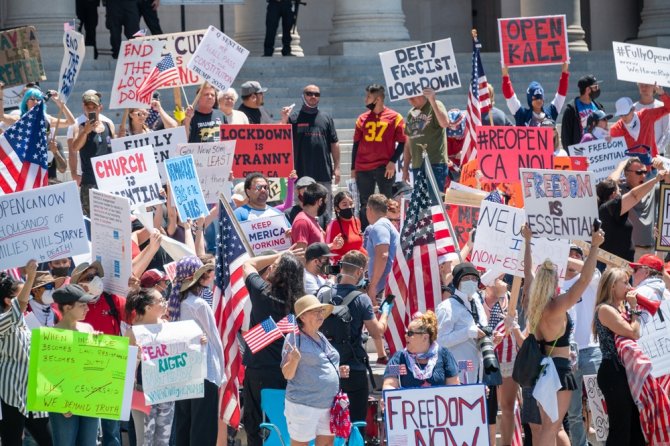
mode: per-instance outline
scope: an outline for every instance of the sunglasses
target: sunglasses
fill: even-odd
[[[82,282],[89,282],[99,275],[96,274],[98,273],[94,273],[80,278],[79,280],[80,284]]]
[[[43,288],[46,290],[53,290],[54,288],[54,283],[52,282],[44,285]]]
[[[304,95],[310,97],[319,97],[321,96],[320,92],[315,92],[308,91],[304,92]]]
[[[421,334],[427,334],[427,332],[425,331],[421,331],[407,330],[405,334],[406,334],[407,337],[413,337],[414,335]]]
[[[256,185],[255,188],[256,191],[259,191],[265,189],[265,190],[269,190],[269,186],[267,185]]]
[[[647,170],[637,170],[633,171],[631,170],[627,170],[627,172],[632,172],[638,175],[645,175],[647,174]]]

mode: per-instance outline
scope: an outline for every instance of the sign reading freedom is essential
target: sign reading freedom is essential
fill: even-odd
[[[117,62],[110,100],[110,109],[129,108],[146,108],[150,102],[142,102],[137,95],[137,90],[144,80],[161,58],[161,53],[164,43],[160,41],[145,41],[133,39],[122,42]]]
[[[208,215],[209,212],[201,189],[192,154],[179,157],[168,159],[165,162],[170,187],[174,203],[178,211],[179,217],[184,223],[189,219],[194,221],[199,217]]]
[[[211,24],[186,67],[202,77],[206,81],[220,90],[226,90],[231,86],[250,52]]]
[[[590,241],[592,236],[593,222],[598,216],[598,209],[593,172],[585,172],[554,170],[542,170],[520,169],[520,179],[528,224],[534,235],[539,237],[562,238]]]
[[[76,182],[67,182],[60,184],[0,196],[0,269],[5,269],[22,266],[32,259],[43,262],[89,253],[88,239],[85,226]]]
[[[655,377],[659,377],[670,374],[670,353],[667,348],[670,343],[670,322],[667,317],[670,312],[670,301],[663,300],[656,314],[652,317],[645,310],[642,314],[641,318],[642,320],[640,334],[640,338],[636,341],[640,347],[649,358],[652,364],[652,369],[651,374]]]
[[[291,247],[291,239],[285,235],[288,228],[286,217],[282,214],[268,217],[264,217],[240,222],[240,226],[243,232],[250,244],[255,255],[260,255],[261,252],[271,249],[278,251],[282,251]]]
[[[635,44],[618,42],[612,41],[615,63],[616,72],[618,80],[640,83],[644,83],[652,85],[656,83],[662,86],[670,87],[670,49]]]
[[[431,88],[437,92],[444,91],[460,87],[460,80],[453,49],[451,39],[447,38],[442,40],[430,42],[380,53],[379,54],[387,88],[388,98],[393,101],[417,96],[421,96],[424,88]]]
[[[206,30],[198,30],[185,32],[148,36],[137,39],[147,41],[161,41],[165,45],[161,54],[161,57],[171,54],[179,73],[179,82],[175,81],[160,88],[176,87],[180,85],[185,86],[202,84],[202,79],[195,73],[187,68],[188,64],[205,34]],[[162,0],[162,4],[167,4],[166,0]],[[220,0],[215,2],[220,4]]]
[[[557,15],[553,16],[543,16],[519,18],[510,18],[498,19],[501,60],[502,65],[509,67],[521,66],[548,65],[561,64],[569,61],[568,39],[565,15]]]
[[[32,330],[32,336],[28,376],[27,403],[28,410],[61,413],[70,412],[75,415],[113,419],[127,418],[124,413],[124,395],[129,394],[134,380],[135,356],[129,354],[128,337],[90,334],[76,331],[42,327]]]
[[[39,44],[36,29],[32,26],[17,28],[0,32],[0,82],[2,82],[8,87],[25,84],[29,82],[41,81],[46,80],[46,74],[42,63]]]
[[[597,383],[597,375],[586,375],[583,377],[590,411],[591,411],[591,423],[595,431],[596,441],[604,443],[607,439],[609,432],[609,418],[605,406],[605,401],[604,396]]]
[[[141,346],[142,388],[147,406],[164,402],[204,397],[204,380],[206,376],[206,360],[204,351],[205,347],[201,343],[202,331],[194,320],[182,321],[148,325],[136,325],[132,327],[137,343]]]
[[[656,239],[656,250],[661,251],[670,251],[670,185],[662,184],[660,191],[660,201],[658,219],[658,236]]]
[[[384,390],[383,395],[387,444],[393,446],[453,445],[488,446],[489,442],[486,408],[485,386],[480,384],[471,385],[441,386],[392,390]]]
[[[268,177],[288,177],[293,169],[293,155],[292,126],[288,124],[253,124],[249,125],[222,125],[220,129],[220,137],[222,141],[236,140],[233,168],[233,175],[237,178],[243,178],[250,173],[259,172]]]
[[[230,190],[230,183],[228,180],[232,167],[235,148],[235,141],[231,141],[185,144],[180,144],[176,150],[176,156],[181,156],[191,154],[194,160],[200,183],[203,194],[207,203],[218,203],[219,192],[224,191],[226,187]]]
[[[476,130],[477,136],[477,157],[479,161],[480,169],[484,176],[483,180],[489,182],[518,182],[518,168],[553,169],[553,158],[554,146],[552,129],[545,127],[515,127],[493,126],[477,126]]]
[[[65,32],[63,38],[64,52],[64,56],[62,61],[58,83],[58,91],[60,99],[65,103],[72,92],[73,88],[82,66],[85,53],[85,43],[84,36],[77,32],[71,30]]]
[[[589,169],[594,175],[596,184],[609,177],[609,176],[623,159],[629,158],[625,153],[628,149],[624,137],[616,137],[609,141],[602,139],[569,146],[570,153],[581,156],[587,156],[589,164]]]

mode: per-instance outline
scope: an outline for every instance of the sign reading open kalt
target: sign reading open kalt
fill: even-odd
[[[511,67],[561,64],[569,61],[567,29],[565,15],[556,15],[552,16],[545,16],[514,18],[502,18],[498,20],[501,62],[504,66]]]

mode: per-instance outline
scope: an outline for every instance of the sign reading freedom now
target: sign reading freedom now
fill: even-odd
[[[541,16],[535,17],[498,19],[501,60],[502,65],[510,67],[519,66],[548,65],[561,64],[569,61],[567,31],[565,15],[557,15],[555,16]]]
[[[288,177],[293,168],[293,153],[292,128],[290,124],[255,124],[251,125],[222,125],[220,129],[220,141],[236,140],[235,151],[232,170],[235,178],[243,178],[250,173],[259,172],[268,177]]]

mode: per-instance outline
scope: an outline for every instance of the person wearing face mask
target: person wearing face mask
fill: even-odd
[[[54,309],[53,293],[55,288],[55,279],[49,272],[43,271],[38,271],[31,292],[32,297],[28,305],[27,312],[24,314],[27,326],[31,329],[42,327],[52,327],[57,323],[60,318]]]
[[[335,218],[328,226],[326,233],[326,243],[332,243],[337,236],[341,235],[344,242],[341,248],[331,250],[335,257],[332,258],[333,263],[337,263],[344,254],[352,250],[357,250],[365,253],[363,246],[363,240],[360,220],[354,214],[354,203],[351,194],[347,191],[341,191],[334,196]]]
[[[292,224],[295,218],[303,209],[303,198],[305,190],[309,185],[316,183],[316,180],[308,176],[304,176],[297,179],[295,183],[296,203],[289,208],[284,210],[284,213],[290,224]],[[327,212],[317,218],[320,228],[326,229],[330,220],[329,212]]]
[[[69,284],[70,278],[70,274],[72,267],[72,263],[71,258],[67,258],[59,259],[48,262],[47,266],[51,274],[56,280],[55,284],[57,288],[64,285]]]
[[[323,215],[326,211],[327,206],[326,201],[328,193],[325,187],[320,184],[316,183],[307,187],[304,192],[302,201],[303,209],[295,218],[291,230],[291,237],[292,243],[303,249],[312,243],[325,242],[325,234],[323,230],[319,225],[317,221],[317,217]],[[341,248],[343,244],[343,240],[342,236],[337,236],[329,247],[334,249]]]
[[[604,139],[609,139],[608,121],[614,116],[611,114],[607,114],[602,110],[597,110],[587,117],[587,124],[583,136],[579,142],[581,143]]]
[[[569,146],[580,143],[583,135],[587,134],[588,124],[588,119],[594,112],[604,110],[603,105],[596,101],[601,92],[600,85],[602,81],[598,81],[594,75],[587,75],[580,78],[578,82],[579,96],[566,105],[562,120],[561,139],[563,142],[563,148],[567,150]]]
[[[318,290],[328,282],[327,277],[329,270],[330,260],[334,255],[325,243],[313,243],[306,248],[305,255],[305,266],[304,271],[305,293],[316,295]]]

